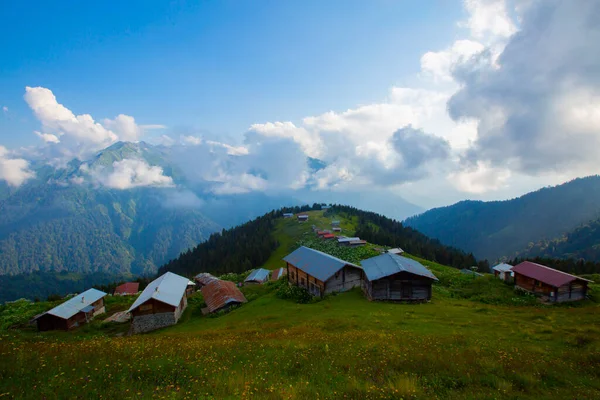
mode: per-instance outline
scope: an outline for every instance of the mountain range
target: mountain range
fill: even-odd
[[[582,257],[592,261],[600,261],[600,253],[597,249],[600,239],[600,176],[591,176],[573,180],[558,186],[544,188],[511,200],[486,202],[480,201],[462,201],[450,206],[433,209],[405,220],[405,224],[414,228],[431,237],[439,239],[443,243],[472,253],[478,258],[484,258],[491,261],[518,256]]]

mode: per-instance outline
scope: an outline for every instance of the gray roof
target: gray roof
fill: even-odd
[[[501,263],[493,267],[493,270],[501,272],[507,272],[512,270],[513,266],[505,263]]]
[[[172,306],[177,307],[179,304],[186,291],[189,280],[188,279],[173,273],[167,272],[150,283],[144,290],[129,309],[128,312],[130,312],[147,301],[153,299]]]
[[[338,242],[341,243],[346,242],[350,242],[360,240],[360,238],[358,237],[345,237],[343,238],[338,238]]]
[[[259,268],[250,273],[250,274],[245,280],[245,282],[254,281],[258,281],[262,282],[263,281],[268,280],[269,275],[270,271],[262,268]]]
[[[93,288],[92,288],[70,299],[45,313],[59,317],[59,318],[68,319],[108,294]]]
[[[387,250],[387,253],[396,254],[400,254],[404,252],[404,250],[400,248],[394,248]]]
[[[340,259],[320,251],[303,246],[302,246],[282,259],[312,276],[322,281],[326,281],[338,271],[347,265],[358,268],[362,268],[359,266],[354,264]]]
[[[406,272],[435,280],[439,280],[428,269],[418,262],[412,259],[394,254],[390,253],[385,253],[362,261],[361,264],[368,279],[371,281],[377,280],[401,272]]]

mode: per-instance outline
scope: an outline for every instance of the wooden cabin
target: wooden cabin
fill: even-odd
[[[432,293],[432,283],[438,280],[433,273],[417,261],[401,256],[389,253],[385,253],[362,261],[361,264],[364,271],[365,277],[362,288],[368,298],[372,300],[411,301],[427,301],[431,299]]]
[[[209,273],[200,273],[194,277],[194,281],[196,282],[198,288],[201,288],[206,285],[215,280],[219,280],[216,277]]]
[[[188,297],[192,295],[196,290],[197,286],[195,285],[197,284],[190,280],[189,280],[187,285],[186,292],[186,296]]]
[[[270,272],[269,270],[261,268],[260,268],[251,272],[244,282],[247,283],[252,283],[261,284],[268,281]]]
[[[329,293],[336,292],[342,292],[361,285],[363,273],[362,268],[356,265],[319,251],[303,246],[301,246],[283,259],[287,266],[288,282],[307,289],[310,294],[314,296],[322,296]]]
[[[493,267],[492,269],[494,273],[495,277],[496,277],[506,282],[513,282],[514,278],[514,274],[512,271],[513,266],[508,264],[502,263]]]
[[[297,220],[300,222],[304,222],[308,221],[309,216],[306,214],[301,214],[297,215]]]
[[[201,310],[203,314],[213,313],[231,308],[233,306],[248,302],[245,297],[233,282],[220,280],[216,280],[212,281],[207,285],[201,288],[202,295],[207,306]]]
[[[283,267],[272,271],[271,276],[271,280],[273,281],[277,281],[283,276],[287,274],[287,268],[283,268]]]
[[[114,294],[115,296],[120,295],[120,296],[135,295],[139,292],[139,283],[137,282],[128,282],[120,285],[115,288]]]
[[[108,294],[92,288],[68,300],[56,307],[34,318],[39,331],[57,330],[69,330],[79,326],[88,322],[96,316],[105,313],[104,297]]]
[[[341,236],[337,239],[338,245],[343,246],[350,246],[350,243],[353,242],[362,240],[358,237],[343,237]]]
[[[404,250],[398,247],[399,248],[393,248],[386,251],[388,253],[399,255],[403,254],[404,252]]]
[[[133,316],[132,325],[132,333],[139,333],[146,332],[176,324],[187,305],[187,299],[186,294],[189,280],[183,277],[170,272],[167,272],[150,283],[144,290],[129,309],[128,312]]]
[[[292,213],[283,213],[283,218],[293,218],[294,214]]]
[[[563,302],[580,300],[585,299],[588,289],[588,285],[592,281],[579,277],[536,263],[525,261],[513,267],[512,270],[514,274],[515,283],[515,287],[525,290],[541,297],[542,300],[549,302]]]

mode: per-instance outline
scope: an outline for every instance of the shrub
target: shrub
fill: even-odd
[[[276,296],[281,299],[285,299],[292,300],[300,304],[307,304],[313,300],[313,296],[309,294],[307,290],[301,287],[296,286],[287,284],[287,282],[281,281],[286,284],[280,285],[276,292]]]

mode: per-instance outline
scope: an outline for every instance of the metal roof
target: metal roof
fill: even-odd
[[[360,240],[360,238],[358,237],[345,237],[341,238],[338,238],[338,243],[341,243],[355,241]]]
[[[302,246],[282,259],[312,276],[322,281],[326,281],[338,271],[347,265],[361,269],[361,267],[317,250],[312,249],[304,246]]]
[[[139,289],[139,283],[137,282],[127,282],[116,287],[114,292],[116,293],[114,294],[133,294],[138,293]]]
[[[385,253],[362,261],[361,264],[368,279],[371,281],[377,280],[401,272],[406,272],[435,280],[438,280],[432,272],[415,260],[394,254],[389,253]]]
[[[282,267],[272,271],[271,278],[271,280],[276,281],[284,275],[287,274],[287,269]]]
[[[206,285],[211,282],[219,279],[209,273],[200,273],[194,277],[195,280],[202,285]]]
[[[66,319],[70,318],[85,308],[107,295],[106,293],[93,288],[92,288],[70,299],[45,313],[61,318]]]
[[[394,248],[387,250],[387,253],[396,254],[400,254],[404,253],[404,250],[400,248]]]
[[[250,273],[250,274],[245,280],[245,282],[249,282],[253,281],[262,282],[268,280],[270,271],[266,269],[260,268],[259,268]]]
[[[94,310],[94,307],[91,305],[85,307],[84,308],[80,310],[85,313],[88,313]]]
[[[129,309],[128,312],[130,312],[147,301],[153,299],[172,306],[177,307],[185,294],[189,280],[188,279],[171,272],[167,272],[156,279],[149,284],[140,295]]]
[[[500,272],[509,272],[512,270],[513,266],[505,263],[501,263],[493,267],[493,270]]]
[[[580,280],[588,282],[592,282],[592,281],[576,276],[539,264],[527,261],[525,261],[513,267],[511,271],[528,277],[555,287],[559,287],[576,280]]]
[[[244,303],[248,301],[232,281],[215,280],[200,289],[201,291],[209,313],[211,313],[222,308],[231,303]]]

